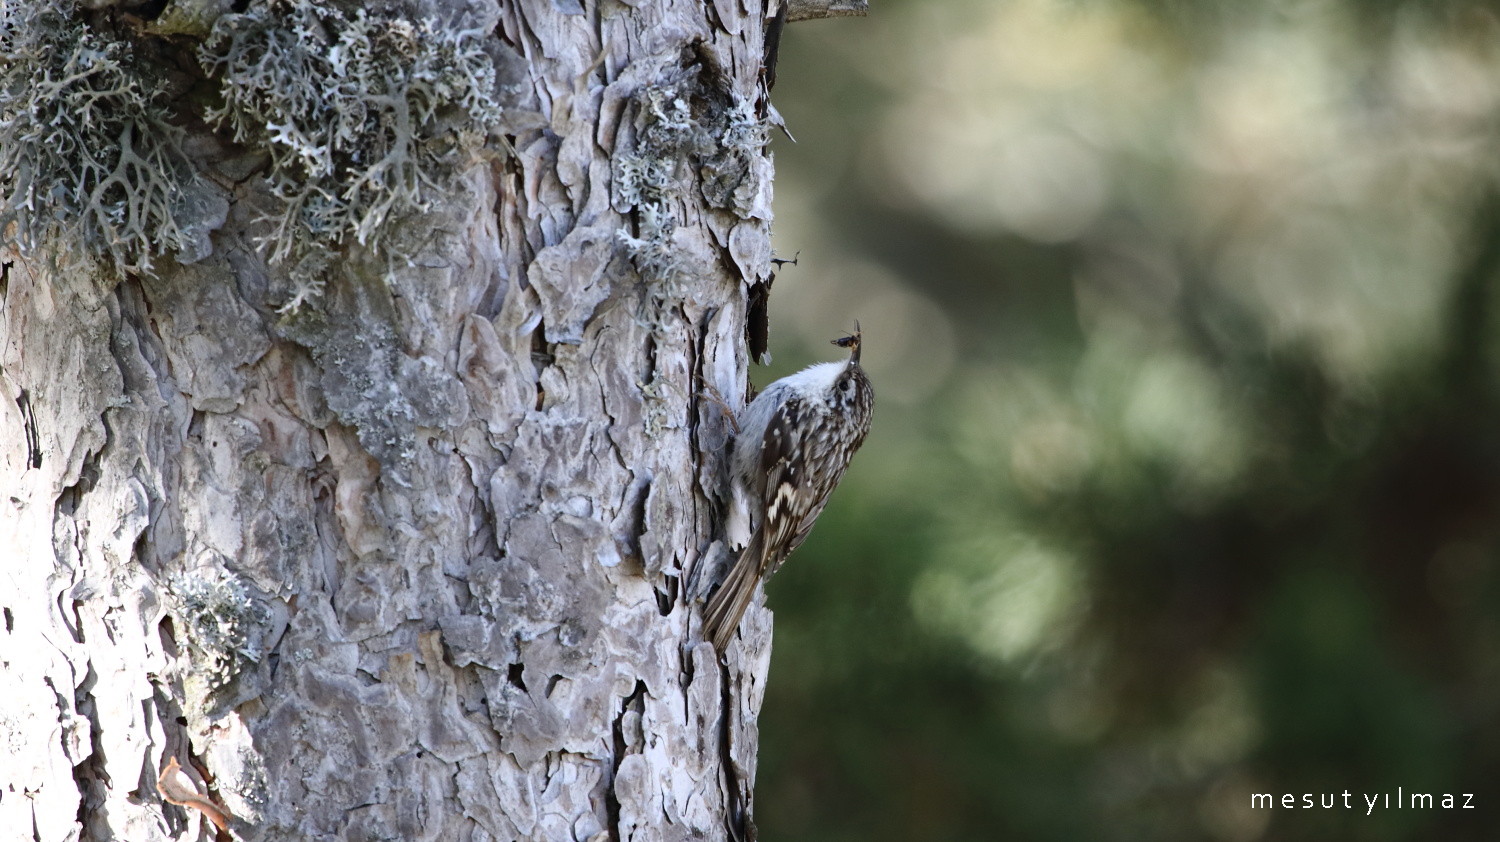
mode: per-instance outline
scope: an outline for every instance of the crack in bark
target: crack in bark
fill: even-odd
[[[780,43],[784,28],[788,18],[789,3],[784,0],[779,5],[775,13],[767,17],[765,13],[769,8],[763,10],[762,18],[764,33],[760,79],[767,96],[775,85]],[[768,95],[765,104],[770,104]]]
[[[700,325],[695,326],[696,342],[690,343],[690,369],[693,386],[688,395],[689,416],[692,420],[691,451],[694,464],[694,472],[704,496],[710,500],[710,517],[717,523],[720,519],[716,518],[712,501],[717,498],[717,483],[714,479],[715,472],[711,471],[704,458],[709,449],[703,438],[705,417],[704,390],[713,387],[707,381],[703,367],[707,355],[703,349],[711,334],[711,322],[718,312],[718,308],[708,308],[703,315]],[[691,503],[695,520],[701,515],[699,511],[700,495],[691,495]]]
[[[659,615],[665,617],[669,615],[676,601],[676,595],[679,590],[677,586],[677,576],[665,576],[667,587],[666,591],[659,588],[653,588],[657,603]]]
[[[542,383],[542,377],[545,370],[556,364],[555,345],[546,341],[545,337],[546,323],[545,319],[539,319],[531,335],[531,346],[530,355],[535,371],[536,398],[534,407],[535,411],[543,411],[546,398],[546,391]]]
[[[737,710],[736,697],[731,691],[730,670],[726,659],[720,658],[721,693],[720,698],[722,711],[720,733],[721,742],[720,755],[725,778],[725,790],[728,803],[724,818],[729,838],[738,842],[755,842],[755,830],[734,762],[732,748],[732,723]]]
[[[509,664],[507,671],[507,680],[510,684],[523,692],[527,692],[527,687],[524,680],[524,665],[518,662]]]
[[[746,329],[746,340],[751,360],[767,366],[771,361],[769,349],[769,298],[772,286],[776,278],[777,270],[773,269],[762,279],[750,283],[747,298]],[[794,264],[797,258],[793,258],[790,262]]]
[[[41,468],[43,455],[41,448],[39,430],[27,389],[21,388],[16,398],[16,402],[22,416],[25,439],[28,454],[26,462],[28,469]]]
[[[72,766],[72,775],[79,792],[79,804],[76,817],[80,829],[79,842],[85,842],[96,838],[91,829],[90,815],[104,800],[101,790],[107,790],[113,785],[103,765],[102,728],[91,692],[98,679],[91,663],[87,663],[85,676],[74,691],[71,707],[75,715],[88,723],[90,737],[88,754]],[[59,710],[63,717],[67,717],[68,704],[66,699],[56,688],[49,677],[44,680],[57,696]]]
[[[620,823],[621,806],[617,792],[618,776],[622,764],[629,750],[624,731],[624,719],[628,713],[635,712],[638,716],[643,710],[643,699],[647,689],[644,681],[637,679],[635,686],[631,693],[623,698],[619,709],[612,721],[611,728],[613,747],[613,754],[610,772],[610,780],[605,793],[609,837],[612,842],[622,842]]]
[[[644,568],[644,554],[643,539],[647,532],[648,501],[654,484],[654,477],[648,475],[645,479],[636,479],[627,491],[628,496],[623,506],[629,513],[631,527],[627,533],[628,541],[627,549],[638,559]]]
[[[105,443],[98,448],[87,453],[80,466],[78,477],[74,482],[63,488],[56,498],[55,512],[71,519],[75,515],[83,497],[92,491],[100,477],[100,464],[103,452],[108,447],[110,438],[109,425],[105,422],[106,438]]]

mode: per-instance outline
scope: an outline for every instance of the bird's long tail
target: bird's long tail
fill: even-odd
[[[710,598],[704,612],[704,636],[713,643],[716,651],[723,653],[734,635],[742,617],[753,599],[760,576],[763,540],[761,535],[757,533],[739,556],[724,581]]]

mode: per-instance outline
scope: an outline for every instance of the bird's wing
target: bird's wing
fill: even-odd
[[[765,515],[761,523],[764,531],[762,578],[769,578],[808,534],[812,523],[824,506],[831,485],[816,473],[821,466],[809,463],[807,446],[816,444],[802,439],[818,422],[809,416],[818,410],[799,397],[791,397],[779,406],[768,424],[762,449],[760,467],[766,482],[764,488]]]

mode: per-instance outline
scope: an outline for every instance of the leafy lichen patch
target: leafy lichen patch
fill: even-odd
[[[0,218],[0,238],[27,254],[50,250],[54,259],[86,255],[104,259],[121,272],[150,271],[154,257],[173,251],[182,262],[198,261],[212,252],[208,233],[222,223],[227,204],[217,190],[198,177],[182,148],[182,131],[170,120],[165,75],[140,57],[130,42],[108,39],[59,2],[31,2],[0,5]]]
[[[426,210],[432,190],[442,187],[456,154],[477,148],[500,118],[495,65],[478,31],[458,31],[360,9],[350,13],[309,0],[277,0],[243,13],[221,16],[199,52],[200,64],[219,81],[222,103],[209,111],[209,118],[230,131],[237,142],[266,150],[270,157],[269,186],[281,206],[262,242],[273,262],[291,261],[295,290],[282,307],[293,310],[320,293],[326,256],[349,241],[377,247],[389,222]]]

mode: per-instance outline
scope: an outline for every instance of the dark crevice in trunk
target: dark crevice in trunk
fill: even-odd
[[[85,677],[74,691],[71,706],[48,678],[47,682],[56,694],[60,712],[66,717],[70,706],[73,713],[87,721],[90,732],[90,754],[73,766],[72,772],[80,797],[76,819],[80,827],[79,842],[88,842],[97,838],[93,830],[92,815],[105,800],[104,793],[112,784],[103,766],[102,729],[91,693],[97,682],[97,675],[90,664]]]
[[[612,724],[613,756],[609,783],[605,794],[608,826],[611,842],[620,842],[622,838],[620,826],[620,814],[621,808],[616,788],[619,771],[624,759],[631,748],[627,742],[624,723],[627,714],[633,711],[639,716],[643,711],[646,686],[644,682],[638,679],[632,693],[624,698]]]
[[[525,666],[521,663],[511,663],[507,670],[507,679],[510,684],[524,692],[528,691],[523,676]]]
[[[729,667],[726,660],[721,657],[720,664],[722,714],[720,718],[721,760],[724,773],[724,786],[728,805],[724,816],[728,837],[736,842],[754,842],[756,835],[745,790],[741,783],[734,763],[732,747],[732,724],[738,711],[736,695],[732,691]]]

